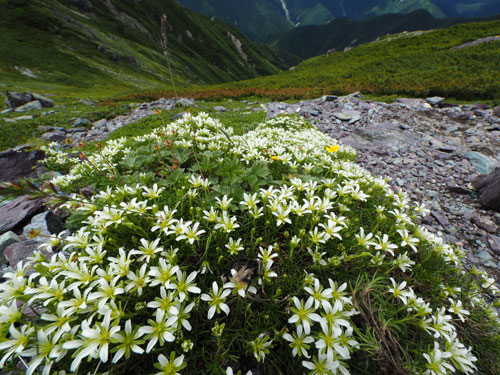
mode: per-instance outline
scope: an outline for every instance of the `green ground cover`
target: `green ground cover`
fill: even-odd
[[[346,52],[337,52],[312,58],[301,63],[292,70],[265,77],[215,86],[222,90],[279,90],[285,94],[289,89],[292,96],[298,89],[303,88],[303,96],[310,94],[309,89],[315,94],[347,94],[357,90],[365,94],[384,95],[405,95],[419,97],[437,95],[460,100],[498,100],[500,96],[500,41],[494,41],[456,50],[457,45],[481,38],[500,34],[500,21],[463,24],[418,35],[411,34],[397,38],[389,37],[380,41],[357,46]]]

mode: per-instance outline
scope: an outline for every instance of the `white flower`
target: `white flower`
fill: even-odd
[[[145,339],[150,341],[149,342],[146,348],[146,352],[149,353],[155,345],[159,342],[161,347],[166,342],[173,342],[175,339],[173,333],[176,329],[167,324],[167,317],[164,311],[159,308],[156,312],[156,316],[155,320],[148,319],[148,326],[143,326],[139,328],[139,332],[146,335]]]
[[[397,247],[396,245],[389,242],[388,234],[384,234],[382,238],[378,237],[378,241],[375,245],[375,249],[380,250],[382,250],[389,253],[393,256],[394,256],[394,250],[398,248]]]
[[[222,211],[225,211],[229,209],[231,205],[231,203],[233,199],[228,197],[227,195],[224,195],[222,199],[221,199],[217,197],[215,198],[217,202],[217,204]]]
[[[453,313],[459,317],[459,319],[463,322],[465,321],[464,316],[464,315],[468,315],[470,314],[468,310],[467,310],[462,307],[462,303],[460,300],[454,301],[453,299],[449,298],[450,304],[450,308],[447,310],[452,313]]]
[[[408,290],[404,290],[407,284],[405,280],[398,285],[396,281],[391,277],[390,280],[393,286],[393,287],[388,289],[388,291],[392,294],[394,298],[398,298],[407,306],[408,302],[407,298],[413,294]]]
[[[228,305],[225,303],[227,295],[231,294],[231,289],[219,289],[218,283],[214,281],[212,285],[212,291],[208,294],[201,294],[201,300],[208,302],[210,306],[207,317],[211,320],[214,315],[216,311],[219,314],[222,310],[227,316],[230,310]]]
[[[297,356],[301,357],[302,355],[307,358],[310,358],[307,351],[310,347],[309,343],[310,344],[314,342],[314,338],[305,334],[302,325],[296,326],[296,332],[292,336],[288,333],[283,334],[284,339],[290,342],[289,346],[294,349],[292,351],[293,356]]]
[[[236,221],[236,217],[229,217],[229,216],[226,211],[224,211],[222,217],[218,217],[217,219],[217,223],[214,228],[217,230],[217,229],[221,229],[227,233],[229,233],[240,226]]]
[[[190,243],[188,244],[193,244],[195,240],[199,240],[199,236],[207,231],[203,230],[198,230],[199,222],[194,223],[192,227],[190,225],[191,221],[181,226],[182,230],[182,233],[176,237],[176,240],[179,241],[183,239],[185,239]]]
[[[135,273],[131,272],[127,274],[128,281],[125,282],[126,286],[125,287],[125,292],[129,292],[131,290],[136,290],[138,295],[141,296],[143,292],[143,288],[147,286],[150,280],[146,275],[147,267],[148,266],[145,262]]]
[[[320,303],[324,309],[331,307],[330,300],[332,297],[332,289],[328,288],[329,289],[323,289],[323,287],[320,283],[318,279],[314,279],[314,289],[310,285],[303,288],[313,299],[315,304],[315,309],[318,309]]]
[[[336,369],[340,366],[338,360],[332,361],[325,355],[320,354],[318,357],[314,356],[312,362],[308,361],[302,361],[302,365],[306,368],[310,370],[309,375],[328,375],[337,373]]]
[[[244,250],[244,248],[241,244],[241,238],[238,238],[238,240],[234,241],[232,237],[229,238],[229,243],[227,244],[225,244],[225,246],[228,250],[230,254],[235,255],[239,253],[237,252]]]
[[[143,196],[148,198],[151,199],[155,199],[159,197],[160,195],[164,190],[164,188],[163,187],[159,188],[157,184],[155,183],[152,188],[146,187],[148,186],[143,186],[142,188],[144,192],[142,194]]]
[[[188,293],[192,293],[197,294],[201,293],[201,289],[196,286],[196,283],[193,282],[197,275],[196,271],[191,272],[187,277],[186,273],[181,271],[180,269],[177,269],[176,274],[177,280],[165,286],[168,289],[172,289],[177,291],[179,297],[179,301],[182,302],[188,295]]]
[[[140,261],[144,261],[149,262],[151,258],[154,259],[156,258],[156,253],[162,252],[164,247],[158,246],[160,240],[159,238],[153,241],[149,241],[141,237],[140,241],[142,245],[138,247],[138,250],[131,251],[132,254],[137,254],[141,256],[137,259]]]
[[[125,355],[125,358],[128,359],[131,351],[138,354],[141,354],[145,351],[139,345],[145,341],[138,339],[145,333],[136,327],[132,331],[132,324],[130,319],[125,322],[125,332],[115,332],[112,336],[112,340],[114,344],[118,343],[119,345],[115,347],[116,352],[113,358],[112,362],[115,363],[121,358]]]
[[[255,340],[249,343],[254,353],[254,357],[256,358],[257,362],[260,362],[265,360],[265,356],[269,353],[269,348],[272,344],[272,340],[270,340],[269,336],[261,333]]]
[[[250,293],[255,294],[257,293],[257,289],[253,286],[249,285],[249,283],[243,279],[241,279],[237,271],[233,269],[231,269],[232,276],[229,282],[225,283],[223,286],[224,289],[234,289],[241,297],[246,298],[246,292]]]
[[[288,216],[290,214],[291,210],[290,208],[285,209],[284,210],[282,206],[278,206],[277,209],[272,211],[272,214],[277,217],[276,226],[278,227],[285,223],[291,224],[291,221]]]
[[[300,300],[296,297],[293,297],[293,300],[295,307],[291,307],[291,310],[294,314],[288,320],[289,323],[295,323],[298,325],[302,325],[306,334],[310,334],[311,330],[311,325],[315,322],[320,322],[324,319],[322,317],[314,312],[315,310],[313,307],[314,300],[310,296],[304,304],[304,300]]]
[[[171,352],[170,358],[168,359],[162,354],[159,355],[158,360],[159,363],[155,364],[155,366],[162,371],[154,375],[180,375],[180,372],[178,372],[186,366],[186,363],[184,363],[184,355],[177,357],[175,352]]]
[[[447,375],[450,371],[455,373],[455,368],[445,359],[451,357],[451,353],[441,351],[438,342],[434,342],[434,348],[428,353],[422,354],[428,363],[426,364],[427,370],[422,374],[427,375]]]

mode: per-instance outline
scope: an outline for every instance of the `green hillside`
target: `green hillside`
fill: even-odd
[[[218,20],[213,20],[180,7],[175,0],[146,0],[139,2],[133,0],[111,1],[3,0],[0,4],[2,15],[0,22],[0,31],[2,38],[0,45],[0,89],[58,91],[72,92],[76,90],[94,92],[96,88],[104,94],[122,90],[136,90],[171,86],[170,73],[161,46],[160,16],[167,13],[167,46],[171,59],[172,71],[176,85],[205,84],[248,78],[274,73],[286,66],[268,47],[250,42],[236,29]],[[37,78],[30,78],[22,74],[28,68]]]
[[[500,21],[460,24],[449,28],[426,32],[404,33],[394,36],[388,36],[379,41],[365,44],[355,47],[346,52],[338,52],[309,59],[297,66],[293,70],[266,77],[217,86],[221,89],[250,93],[261,90],[278,91],[285,97],[288,91],[291,97],[316,96],[323,94],[336,93],[347,94],[356,91],[380,95],[410,95],[417,96],[438,95],[470,100],[500,98],[500,41],[492,41],[465,48],[455,48],[463,43],[490,36],[500,35]]]
[[[313,57],[332,49],[340,51],[353,46],[372,41],[381,36],[409,31],[436,29],[448,27],[458,23],[468,22],[463,18],[451,18],[437,19],[425,10],[417,10],[406,14],[387,14],[361,21],[355,21],[345,18],[337,19],[323,25],[311,25],[299,27],[277,36],[271,44],[274,47],[291,53],[303,58]]]

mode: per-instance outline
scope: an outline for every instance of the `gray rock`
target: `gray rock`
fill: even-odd
[[[432,97],[430,97],[426,98],[426,101],[433,106],[435,106],[442,102],[444,99],[444,98],[436,96]]]
[[[499,255],[500,255],[500,237],[496,235],[489,234],[487,238],[487,241],[489,246],[492,251]]]
[[[479,174],[488,174],[494,171],[496,167],[500,166],[500,164],[497,160],[487,156],[475,151],[471,151],[466,154],[467,157],[474,167]]]
[[[41,102],[37,100],[33,101],[32,101],[25,104],[16,108],[15,111],[16,112],[23,112],[37,110],[41,110],[43,107]]]
[[[76,128],[72,128],[67,130],[68,133],[75,133],[86,132],[87,130],[87,128],[83,127],[78,127]]]
[[[433,160],[433,163],[439,166],[444,167],[445,165],[445,163],[439,160]]]
[[[31,115],[27,115],[25,116],[20,116],[12,119],[10,120],[18,121],[31,120],[35,118]]]
[[[228,110],[225,107],[221,106],[218,106],[214,107],[214,110],[218,112],[225,112]]]
[[[13,232],[10,231],[0,235],[0,264],[5,264],[6,260],[3,255],[3,251],[10,245],[21,241],[20,237],[18,236]]]
[[[197,107],[194,101],[190,100],[186,98],[181,98],[177,100],[176,101],[176,107]]]
[[[7,95],[6,104],[11,108],[16,108],[25,104],[33,100],[32,98],[32,94],[28,92],[26,92],[20,93],[11,91],[7,91]]]
[[[66,138],[66,134],[64,131],[60,131],[56,130],[54,131],[53,131],[42,134],[42,138],[52,142],[57,142],[64,141]]]
[[[483,206],[494,209],[500,212],[500,168],[496,168],[493,172],[487,175],[481,175],[476,178],[472,182],[472,186],[479,192],[480,196],[480,201]]]
[[[486,217],[478,216],[476,216],[472,218],[472,220],[478,227],[487,231],[488,232],[493,234],[498,233],[498,228],[496,224],[490,219]]]
[[[462,194],[469,194],[471,191],[468,189],[461,186],[456,185],[453,183],[447,183],[446,187],[448,191],[455,193]]]
[[[45,96],[36,93],[32,93],[32,100],[36,100],[40,102],[44,108],[50,108],[54,107],[54,101]]]
[[[431,215],[438,223],[444,227],[449,225],[450,224],[448,218],[444,215],[435,211],[431,211]]]
[[[48,236],[52,234],[57,234],[64,230],[64,225],[61,219],[56,215],[50,211],[46,211],[34,216],[29,224],[23,228],[23,233],[27,238],[31,238],[36,241],[41,242],[46,242]],[[37,236],[32,236],[33,233],[37,233]]]
[[[496,117],[500,117],[500,106],[497,106],[493,108],[493,113]]]
[[[414,108],[422,108],[420,107],[429,108],[433,108],[423,99],[403,98],[399,98],[395,100],[397,101],[395,102],[400,103],[406,106]]]
[[[484,250],[482,251],[480,251],[477,255],[479,259],[483,262],[486,262],[492,259],[492,258],[488,251]]]
[[[16,229],[20,227],[25,223],[30,221],[33,216],[42,210],[44,204],[43,200],[39,199],[30,200],[27,196],[20,196],[14,200],[0,207],[0,233],[2,233]]]
[[[78,127],[86,125],[90,125],[91,123],[92,122],[88,119],[81,118],[77,118],[73,123],[73,127]]]
[[[0,153],[0,181],[13,181],[21,178],[30,177],[37,177],[37,171],[35,168],[40,160],[41,160],[45,157],[45,153],[40,150],[34,150],[27,152],[10,150]]]
[[[352,119],[352,115],[348,114],[349,113],[338,112],[334,112],[332,115],[336,118],[342,121],[350,121]]]
[[[338,97],[334,95],[326,95],[321,98],[322,103],[323,102],[336,102],[338,99]]]
[[[107,123],[107,122],[104,118],[93,123],[93,128],[96,129],[105,128]]]
[[[319,115],[319,112],[315,110],[310,110],[309,112],[311,116],[316,117],[320,116]]]
[[[95,106],[96,104],[96,102],[91,99],[83,99],[78,102],[89,106]]]
[[[10,245],[5,249],[3,254],[5,258],[10,265],[15,268],[19,262],[25,262],[28,257],[32,256],[35,251],[37,251],[40,244],[41,243],[33,240],[27,240],[21,242],[15,243]],[[50,256],[50,252],[42,251],[46,256]]]
[[[6,109],[1,111],[0,113],[3,114],[7,114],[14,111],[13,110],[12,108],[8,108]]]

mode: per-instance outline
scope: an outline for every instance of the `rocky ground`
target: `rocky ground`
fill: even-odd
[[[357,94],[341,97],[327,96],[319,99],[292,104],[282,103],[268,103],[267,118],[284,113],[297,113],[311,120],[321,130],[357,150],[359,163],[375,175],[390,177],[394,188],[406,191],[412,200],[425,203],[432,213],[422,222],[432,232],[441,232],[448,242],[461,246],[467,252],[466,267],[477,266],[486,270],[500,281],[500,212],[482,206],[478,198],[478,193],[472,189],[471,183],[477,175],[491,173],[500,163],[500,108],[491,109],[483,105],[452,105],[443,102],[441,98],[415,99],[399,99],[391,104],[364,100]],[[28,238],[28,232],[33,229],[49,234],[62,225],[54,216],[48,214],[40,200],[29,201],[22,197],[0,207],[0,263],[11,264],[23,259],[38,244]],[[155,102],[139,104],[128,114],[109,121],[103,120],[95,122],[89,130],[85,127],[69,129],[48,129],[44,138],[62,142],[69,137],[75,142],[105,139],[115,129],[154,114],[156,109],[171,109],[177,106],[196,106],[194,102],[187,99],[161,99]],[[0,154],[0,180],[4,180],[33,171],[32,167],[40,157],[35,151],[21,153],[11,150]],[[498,197],[488,204],[498,209],[500,201]],[[219,106],[216,111],[227,110]]]
[[[477,175],[490,173],[500,165],[500,108],[491,109],[484,105],[453,105],[442,102],[442,98],[414,99],[400,99],[390,104],[361,100],[359,95],[355,94],[344,97],[327,96],[320,99],[293,104],[271,103],[268,109],[268,118],[280,113],[298,113],[314,122],[318,128],[343,143],[354,147],[358,153],[358,163],[375,175],[391,177],[393,188],[404,190],[414,201],[423,202],[432,212],[422,223],[432,232],[441,232],[447,241],[463,248],[467,255],[465,262],[467,268],[476,265],[500,279],[500,213],[481,205],[471,183]]]

